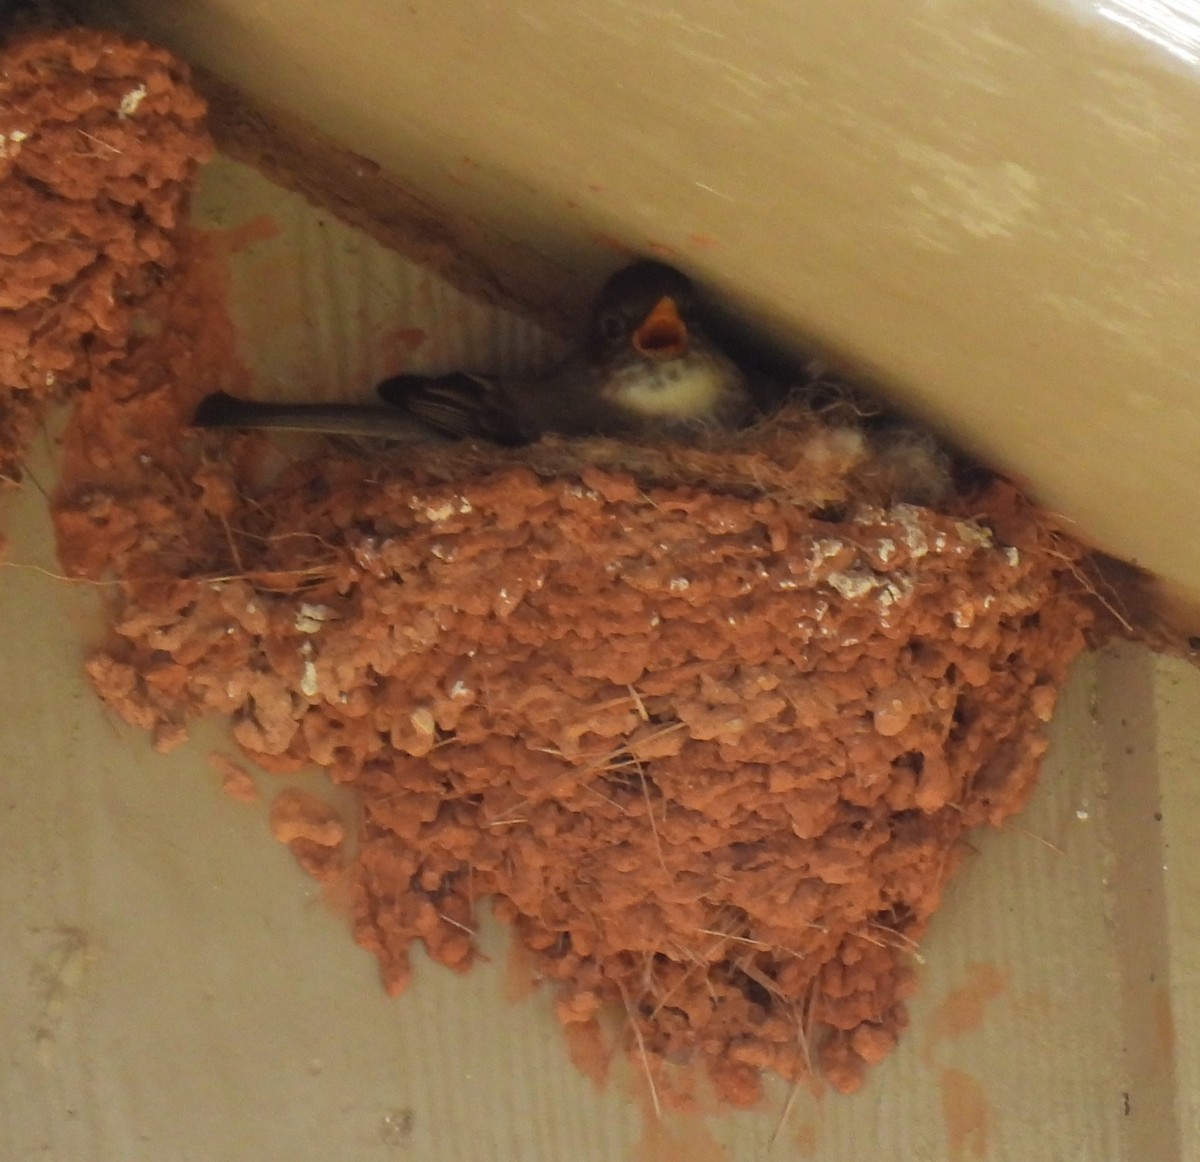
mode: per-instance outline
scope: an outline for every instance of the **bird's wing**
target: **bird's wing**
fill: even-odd
[[[384,401],[407,412],[446,434],[463,438],[480,438],[504,445],[514,446],[529,442],[533,434],[525,431],[503,387],[495,381],[463,373],[441,376],[397,375],[381,382],[376,390]]]

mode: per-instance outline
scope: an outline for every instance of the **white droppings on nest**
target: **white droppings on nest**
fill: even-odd
[[[28,133],[18,129],[6,134],[0,134],[0,160],[12,156],[19,152],[20,144],[28,138]]]
[[[448,561],[452,559],[454,555],[452,550],[440,543],[436,542],[429,546],[429,553],[436,558],[443,561]]]
[[[903,604],[911,597],[915,589],[913,581],[907,575],[899,574],[888,578],[878,589],[877,600],[879,607],[879,622],[882,627],[889,629],[892,625],[892,613],[894,608]]]
[[[680,592],[685,591],[690,587],[690,583],[688,579],[683,577],[677,577],[670,580],[668,587],[671,592]]]
[[[574,483],[564,488],[564,494],[572,496],[576,498],[597,501],[602,499],[599,493],[593,489],[578,483]]]
[[[879,587],[879,578],[874,574],[861,569],[854,569],[846,571],[830,573],[824,580],[843,597],[848,600],[857,600]]]
[[[875,548],[876,554],[882,564],[886,565],[894,555],[896,550],[896,545],[894,540],[890,538],[881,538],[877,543]]]
[[[320,631],[325,622],[338,619],[336,613],[327,606],[307,603],[301,603],[294,620],[294,627],[299,633],[314,634]]]
[[[449,697],[453,699],[458,699],[468,697],[471,692],[469,687],[461,680],[456,680],[449,691]]]
[[[430,507],[426,508],[424,514],[427,520],[431,523],[437,523],[448,519],[455,514],[456,510],[454,505],[448,501],[434,507]]]
[[[964,549],[968,547],[981,548],[991,548],[993,544],[992,533],[986,528],[973,521],[961,521],[955,523],[955,528],[962,540]]]
[[[912,594],[914,590],[914,584],[908,576],[902,574],[898,574],[891,577],[880,588],[878,596],[879,603],[886,608],[907,600]]]
[[[906,503],[902,503],[892,506],[887,515],[904,530],[903,540],[911,556],[916,559],[923,557],[929,550],[929,541],[919,519],[920,510],[914,506]]]
[[[1014,568],[1018,567],[1020,560],[1020,554],[1018,548],[1009,546],[1003,550],[1006,559],[1010,567]]]
[[[307,697],[311,698],[316,696],[319,691],[319,680],[315,664],[311,659],[305,661],[303,674],[300,684],[300,690]]]
[[[976,611],[974,607],[969,605],[958,607],[953,613],[953,620],[956,627],[960,629],[968,629],[973,625],[976,619]]]
[[[524,590],[512,595],[507,588],[503,587],[498,591],[496,599],[493,605],[493,611],[498,617],[505,618],[511,615],[522,602],[525,596]]]
[[[810,578],[814,577],[825,561],[834,558],[844,551],[846,547],[845,542],[837,538],[817,538],[811,544],[808,562]]]
[[[118,108],[118,115],[123,119],[134,115],[147,94],[147,90],[145,84],[140,84],[123,95]]]

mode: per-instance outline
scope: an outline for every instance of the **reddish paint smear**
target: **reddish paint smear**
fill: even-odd
[[[209,753],[208,761],[220,777],[222,790],[238,803],[249,804],[259,801],[260,796],[258,789],[251,775],[243,767],[217,752]]]
[[[589,239],[612,252],[624,256],[632,256],[637,252],[623,241],[615,236],[601,231],[589,230],[585,233]]]
[[[968,1158],[983,1159],[987,1153],[989,1124],[991,1112],[983,1087],[977,1079],[962,1070],[950,1068],[941,1071],[939,1079],[943,1115],[950,1160],[960,1162]]]
[[[702,1119],[686,1116],[656,1118],[652,1112],[644,1121],[642,1134],[631,1153],[631,1162],[729,1162],[730,1156],[727,1150],[713,1138]]]
[[[677,252],[676,248],[667,244],[658,242],[649,242],[648,249],[653,253],[666,257],[674,256]]]
[[[276,237],[281,233],[281,229],[276,221],[268,215],[261,213],[238,226],[222,230],[208,231],[227,254],[238,254],[256,244]]]
[[[390,341],[410,352],[414,352],[428,340],[428,333],[420,327],[403,327],[392,330],[387,336]]]
[[[507,1002],[515,1004],[524,1001],[536,991],[538,986],[535,973],[535,963],[532,955],[525,947],[514,940],[508,940],[504,979],[504,997]]]
[[[588,1022],[577,1022],[562,1026],[570,1061],[581,1073],[592,1081],[600,1091],[604,1089],[609,1077],[609,1070],[613,1053],[596,1021]]]
[[[598,194],[606,192],[606,187],[599,183],[591,183],[587,186],[590,191]]]
[[[793,1136],[793,1143],[800,1157],[810,1158],[815,1156],[818,1143],[818,1133],[816,1124],[812,1122],[805,1122],[798,1126]]]
[[[981,1027],[985,1018],[987,1004],[1006,992],[1009,985],[1009,974],[995,965],[978,962],[968,966],[968,982],[950,992],[937,1007],[928,1023],[928,1038],[924,1056],[927,1061],[932,1060],[937,1047],[942,1041],[955,1038]]]
[[[243,284],[250,319],[249,334],[271,334],[289,326],[298,326],[307,330],[312,328],[312,318],[302,300],[289,290],[276,293],[276,287],[291,288],[296,284],[297,264],[295,254],[282,248],[274,248],[241,265],[233,278]],[[221,243],[222,253],[229,257],[232,253]]]
[[[719,245],[718,240],[710,236],[702,234],[691,234],[688,241],[695,247],[703,249],[712,248]]]
[[[1176,1039],[1175,1025],[1169,989],[1162,985],[1155,985],[1151,998],[1154,1028],[1164,1057],[1170,1058],[1174,1056]]]

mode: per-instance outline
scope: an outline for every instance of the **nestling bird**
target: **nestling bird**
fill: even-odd
[[[746,374],[706,335],[691,282],[674,267],[647,259],[620,270],[603,285],[579,349],[547,374],[535,379],[491,379],[460,373],[437,377],[398,374],[377,387],[388,408],[252,403],[219,393],[202,401],[193,422],[204,427],[275,427],[410,440],[474,437],[512,446],[532,442],[548,432],[563,435],[689,436],[741,426],[756,416],[755,402]]]

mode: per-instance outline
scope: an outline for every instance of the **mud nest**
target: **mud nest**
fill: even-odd
[[[4,371],[12,399],[38,383],[37,337],[102,263],[112,284],[145,289],[116,297],[65,436],[63,485],[54,510],[64,567],[75,576],[107,581],[113,633],[87,667],[102,698],[165,749],[183,739],[190,717],[211,710],[230,716],[237,743],[265,767],[285,773],[315,761],[356,794],[362,815],[350,836],[328,810],[290,791],[276,803],[272,821],[305,866],[348,899],[356,940],[376,954],[389,992],[408,984],[413,941],[456,970],[472,963],[477,909],[490,900],[546,978],[559,984],[557,1012],[576,1038],[618,1041],[665,1093],[676,1071],[702,1062],[727,1101],[754,1102],[764,1068],[794,1080],[818,1070],[845,1091],[890,1050],[903,1026],[914,952],[973,826],[1001,823],[1028,799],[1045,745],[1043,728],[1091,614],[1076,578],[1082,550],[1005,483],[916,505],[909,451],[795,406],[755,431],[703,450],[560,441],[517,453],[482,447],[366,456],[326,443],[317,457],[268,471],[264,437],[200,435],[183,426],[197,398],[211,389],[249,387],[232,358],[220,253],[202,235],[176,229],[162,254],[93,242],[62,267],[41,309],[16,311],[25,328],[20,374]],[[112,193],[129,188],[120,156],[101,149],[79,164],[112,167],[80,198],[108,208],[132,239],[157,217]],[[88,52],[50,44],[73,93],[78,69],[103,69],[111,57],[82,35]],[[7,171],[2,196],[31,222],[43,191]],[[143,45],[145,66],[170,79],[179,67]],[[116,103],[144,73],[131,64],[111,90]],[[17,261],[37,265],[15,233]]]
[[[358,941],[378,955],[389,991],[406,986],[413,939],[453,968],[471,963],[476,906],[491,897],[548,978],[564,984],[558,1008],[564,1022],[591,1022],[609,1001],[626,1011],[652,1069],[699,1053],[728,1099],[752,1101],[762,1066],[796,1078],[814,1058],[843,1089],[895,1042],[914,951],[971,826],[1001,822],[1026,802],[1045,744],[1041,731],[1087,619],[1071,575],[1071,548],[1013,491],[998,486],[974,500],[971,516],[901,504],[854,504],[836,519],[754,487],[764,452],[726,452],[746,473],[743,494],[680,479],[687,454],[672,455],[673,480],[656,483],[584,465],[574,477],[542,477],[502,455],[451,485],[422,467],[331,456],[292,467],[271,487],[248,494],[215,445],[175,496],[92,494],[58,514],[71,562],[100,545],[124,583],[114,609],[116,639],[88,667],[105,700],[169,746],[192,713],[213,709],[232,716],[234,738],[266,767],[288,770],[315,761],[356,792],[363,811],[357,846],[344,869]],[[289,834],[297,853],[317,875],[337,872],[342,856],[322,835]],[[797,448],[825,447],[827,432],[790,431]],[[821,496],[837,491],[836,462],[826,460]],[[165,562],[185,563],[189,579],[164,577]]]

